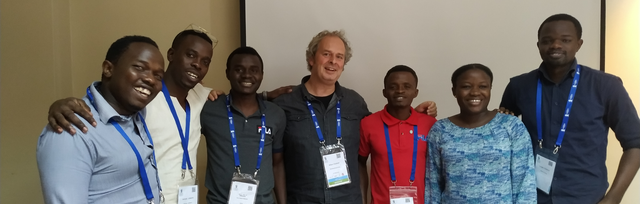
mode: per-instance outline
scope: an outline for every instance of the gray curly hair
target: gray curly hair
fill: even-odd
[[[330,30],[323,30],[314,37],[310,42],[306,51],[306,59],[312,59],[315,55],[317,51],[318,47],[319,44],[322,39],[327,36],[334,36],[339,38],[343,41],[345,48],[345,55],[344,64],[346,65],[349,61],[352,56],[352,50],[350,46],[348,41],[345,36],[345,32],[342,30],[328,31]],[[308,62],[307,64],[309,72],[311,70],[311,66]]]

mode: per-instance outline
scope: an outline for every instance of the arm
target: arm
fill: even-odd
[[[266,100],[271,101],[279,96],[283,94],[290,93],[292,90],[296,85],[291,85],[287,86],[283,86],[268,92],[266,91],[262,92],[262,94],[263,98]],[[264,98],[265,97],[266,95],[266,98]]]
[[[76,131],[72,124],[82,130],[83,133],[87,133],[88,129],[85,125],[75,114],[79,115],[86,120],[93,126],[95,127],[97,124],[92,115],[91,110],[85,102],[81,99],[70,97],[69,98],[57,100],[50,107],[48,116],[49,126],[58,133],[62,133],[64,130],[72,135],[76,135]]]
[[[624,151],[619,164],[616,175],[610,189],[600,203],[620,203],[627,189],[634,178],[640,166],[640,129],[637,128],[640,126],[640,120],[632,102],[620,79],[616,78],[612,83],[609,83],[610,87],[603,89],[602,93],[608,93],[605,116],[605,121],[610,125],[622,147]]]
[[[363,202],[363,204],[368,204],[368,194],[367,194],[369,187],[369,176],[367,170],[367,164],[368,156],[360,156],[359,154],[358,159],[359,169],[360,183],[361,191]]]
[[[273,156],[273,167],[275,186],[275,192],[276,200],[278,204],[286,204],[286,185],[285,172],[283,158],[283,153],[274,153]]]
[[[45,202],[49,204],[66,203],[88,203],[88,197],[89,185],[93,169],[93,155],[89,149],[93,149],[90,144],[83,139],[87,136],[81,133],[76,136],[72,136],[68,133],[57,134],[48,128],[39,138],[38,145],[36,150],[38,167],[40,174],[41,184]]]
[[[434,117],[434,118],[437,117],[437,107],[435,102],[433,101],[425,101],[418,105],[415,109],[418,112],[426,113],[427,114]]]
[[[363,119],[360,124],[360,140],[358,154],[358,169],[360,180],[360,184],[362,199],[362,204],[368,204],[370,199],[368,194],[369,188],[369,177],[367,167],[367,161],[369,157],[370,153],[370,144],[369,139],[368,128],[364,127],[367,123],[362,121],[367,119]]]
[[[286,178],[283,155],[284,149],[283,139],[286,125],[286,117],[284,111],[280,108],[274,105],[273,108],[277,109],[277,114],[273,114],[277,120],[275,127],[275,135],[273,143],[273,158],[274,184],[276,200],[278,204],[286,204],[287,198]]]
[[[527,130],[523,123],[518,118],[513,118],[511,125],[506,128],[513,129],[510,136],[511,138],[511,160],[510,162],[511,178],[513,193],[512,195],[514,203],[536,203],[537,197],[535,174],[535,168],[531,139]]]
[[[523,113],[521,111],[518,107],[517,104],[517,92],[514,87],[516,85],[513,85],[511,81],[510,81],[506,87],[502,97],[499,110],[503,113],[512,115],[519,116]]]
[[[428,152],[426,165],[425,188],[425,204],[430,204],[432,203],[437,204],[441,203],[442,190],[444,186],[444,180],[441,174],[442,169],[441,156],[439,149],[438,139],[441,134],[435,124],[430,131],[428,137]]]

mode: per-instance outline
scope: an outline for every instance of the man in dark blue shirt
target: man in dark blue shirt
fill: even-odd
[[[538,203],[584,204],[601,203],[619,203],[640,166],[640,120],[629,96],[618,77],[578,64],[575,55],[583,43],[581,37],[582,29],[578,20],[568,14],[557,14],[546,19],[541,25],[538,31],[538,46],[540,55],[543,61],[538,69],[512,78],[507,86],[500,106],[512,111],[516,115],[520,115],[532,138],[537,165],[546,165],[551,163],[544,163],[539,159],[548,159],[556,164],[554,168],[536,168],[538,183]],[[613,130],[624,151],[618,170],[610,191],[605,195],[608,187],[607,170],[605,163],[609,127]],[[544,185],[544,178],[548,178],[550,184]]]

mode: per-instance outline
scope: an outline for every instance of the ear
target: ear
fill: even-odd
[[[102,64],[102,73],[103,77],[107,78],[111,78],[112,74],[113,74],[114,66],[110,61],[106,60],[104,60]]]
[[[382,91],[383,97],[387,98],[387,93],[386,95],[385,89],[382,89]]]
[[[173,59],[173,56],[174,52],[173,48],[170,48],[167,52],[167,59],[170,63]]]
[[[310,67],[313,67],[315,63],[315,60],[312,58],[307,58],[307,62]]]
[[[452,95],[456,98],[457,98],[455,92],[455,87],[453,87],[451,88],[452,92]]]
[[[416,89],[414,97],[415,98],[418,96],[419,92],[419,91],[420,90]]]
[[[538,42],[540,41],[536,42],[536,45],[539,50],[540,47],[540,43]]]
[[[227,68],[225,70],[225,75],[228,80],[230,80],[230,70],[231,69]]]
[[[576,52],[580,49],[583,43],[583,41],[581,38],[578,42],[578,50],[576,50]]]

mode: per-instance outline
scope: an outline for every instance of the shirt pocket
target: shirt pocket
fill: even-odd
[[[310,116],[306,114],[299,114],[297,115],[291,115],[287,116],[287,123],[283,140],[285,143],[301,145],[309,138],[313,138],[314,135],[317,141],[317,135],[315,129],[314,124]]]
[[[360,127],[360,123],[361,117],[357,117],[359,116],[355,114],[342,114],[341,117],[341,135],[343,138],[342,142],[345,143],[345,146],[355,145],[357,148],[359,145]]]

